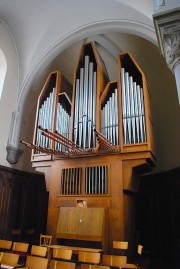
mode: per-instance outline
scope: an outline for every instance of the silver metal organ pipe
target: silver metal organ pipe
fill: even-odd
[[[136,134],[136,143],[139,143],[140,142],[140,138],[139,125],[139,117],[138,106],[138,102],[137,89],[137,85],[135,81],[133,84],[134,92],[134,96],[135,112],[135,118]]]
[[[92,122],[92,109],[93,93],[93,79],[92,81],[93,75],[93,62],[90,62],[89,67],[89,83],[88,100],[88,118],[87,116],[88,122],[88,136],[89,134],[88,141],[88,148],[92,148],[91,147],[92,142],[91,141],[93,133]]]
[[[147,141],[146,132],[146,127],[145,118],[144,105],[143,90],[144,89],[140,88],[141,92],[140,90],[141,94],[141,106],[143,121],[143,142]]]
[[[124,144],[127,144],[127,115],[126,100],[125,82],[125,72],[124,68],[121,68],[121,78],[122,94],[122,106],[123,122],[123,128],[124,140]]]
[[[116,133],[115,131],[116,135],[116,140],[115,144],[118,145],[119,143],[119,130],[118,126],[120,125],[118,125],[119,121],[118,123],[119,115],[118,117],[119,113],[118,106],[118,102],[117,87],[115,90],[115,106],[114,104],[115,110],[115,114],[114,112],[115,118],[115,127]]]
[[[92,103],[93,107],[93,120],[92,118],[93,124],[93,131],[96,127],[96,73],[94,70],[93,81],[93,105]],[[94,131],[93,133],[93,147],[97,146],[96,145],[96,139]]]
[[[112,96],[112,101],[111,105],[112,109],[111,108],[112,114],[112,138],[111,142],[114,144],[116,144],[116,129],[115,114],[115,94],[113,91]]]
[[[132,136],[132,143],[135,143],[135,120],[134,105],[134,98],[133,89],[134,91],[133,86],[133,79],[131,75],[130,78],[130,98],[131,110],[130,112],[131,116],[131,120]]]
[[[96,125],[96,72],[92,70],[95,68],[93,62],[89,62],[89,57],[87,54],[84,59],[85,63],[84,67],[80,67],[80,78],[76,78],[76,86],[75,105],[75,109],[74,114],[75,112],[74,123],[74,142],[81,147],[86,148],[90,148],[95,146],[95,136],[93,130]]]
[[[122,96],[122,102],[123,126],[124,140],[124,144],[142,143],[146,141],[146,127],[145,123],[144,106],[143,89],[134,81],[132,75],[131,77],[127,71],[126,74],[123,67],[121,70]]]
[[[130,113],[130,103],[129,88],[129,74],[127,71],[125,74],[125,81],[126,97],[126,102],[127,106],[126,107],[127,123],[127,143],[130,144],[131,144],[131,128]]]
[[[83,87],[84,81],[83,83],[84,79],[84,68],[81,68],[80,71],[80,87],[79,102],[79,123],[78,121],[79,129],[79,145],[81,148],[82,144],[82,133],[83,129],[81,128],[83,128],[82,123],[83,107]]]
[[[109,140],[112,141],[112,97],[109,97]]]
[[[74,141],[77,145],[78,132],[78,128],[79,116],[79,92],[80,82],[78,78],[76,81],[76,88],[75,103],[75,109],[74,113],[75,111],[74,122]]]
[[[66,110],[63,107],[61,103],[59,103],[57,104],[56,117],[56,131],[61,134],[65,136],[63,137],[69,138],[70,124],[71,117],[70,116]],[[61,142],[55,142],[55,148],[61,151],[65,151],[69,149],[68,148],[60,143]]]
[[[84,71],[85,69],[84,76],[84,90],[83,107],[83,120],[82,118],[83,124],[83,148],[86,148],[86,143],[87,139],[86,135],[87,131],[87,118],[88,106],[87,101],[88,103],[88,90],[89,92],[88,83],[88,76],[89,70],[88,72],[89,66],[89,56],[86,55],[85,58],[85,66]]]
[[[53,119],[54,98],[55,96],[55,88],[53,88],[53,90],[42,103],[40,108],[39,109],[38,122],[37,126],[41,125],[42,126],[45,128],[50,129],[52,129]],[[40,130],[37,129],[36,141],[36,145],[40,146],[51,149],[51,144],[50,140],[46,137],[42,136]],[[38,150],[36,153],[40,153]]]
[[[101,133],[110,141],[115,145],[118,145],[118,106],[117,93],[117,89],[118,88],[114,89],[111,95],[104,105],[101,109]]]

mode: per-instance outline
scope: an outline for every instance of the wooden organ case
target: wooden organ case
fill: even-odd
[[[149,97],[145,76],[140,68],[131,55],[127,52],[118,55],[118,81],[109,81],[104,64],[93,43],[84,43],[81,48],[77,65],[75,69],[72,89],[59,71],[54,72],[49,75],[38,101],[37,112],[33,144],[22,142],[28,147],[32,148],[32,163],[36,170],[44,173],[49,194],[47,233],[51,234],[60,241],[66,239],[97,242],[101,244],[105,253],[112,252],[112,240],[128,240],[131,247],[135,242],[134,205],[140,175],[151,170],[155,164]],[[70,94],[72,91],[72,99]]]

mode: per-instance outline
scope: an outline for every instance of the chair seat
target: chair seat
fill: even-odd
[[[129,264],[127,263],[125,267],[122,268],[132,269],[130,268],[134,269],[139,268],[137,265],[133,264]]]

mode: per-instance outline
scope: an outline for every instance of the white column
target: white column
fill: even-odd
[[[178,93],[179,103],[180,105],[180,61],[179,61],[174,68],[174,73],[176,80],[177,89]]]
[[[180,105],[180,8],[171,11],[154,15],[154,22],[157,36],[160,48],[162,53],[166,60],[166,62],[169,68],[173,73],[175,77],[177,88],[179,103]]]

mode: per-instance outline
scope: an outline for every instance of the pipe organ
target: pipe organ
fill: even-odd
[[[50,193],[48,211],[47,232],[52,234],[61,241],[60,233],[56,231],[56,227],[61,230],[61,221],[59,217],[59,209],[70,207],[72,214],[72,209],[78,207],[80,200],[86,205],[81,214],[86,214],[86,208],[103,208],[105,212],[103,234],[100,238],[104,252],[112,252],[112,240],[128,240],[132,246],[135,242],[134,211],[134,195],[138,189],[138,184],[141,174],[152,170],[156,162],[154,154],[152,123],[148,89],[145,77],[141,69],[131,55],[127,52],[118,55],[118,76],[117,81],[109,81],[105,66],[93,43],[86,43],[82,45],[74,72],[73,85],[68,82],[59,71],[50,73],[40,94],[38,101],[33,143],[21,142],[26,146],[32,149],[32,166],[45,174],[47,187]],[[63,238],[72,239],[68,232]],[[83,235],[83,240],[88,240],[89,236]]]

